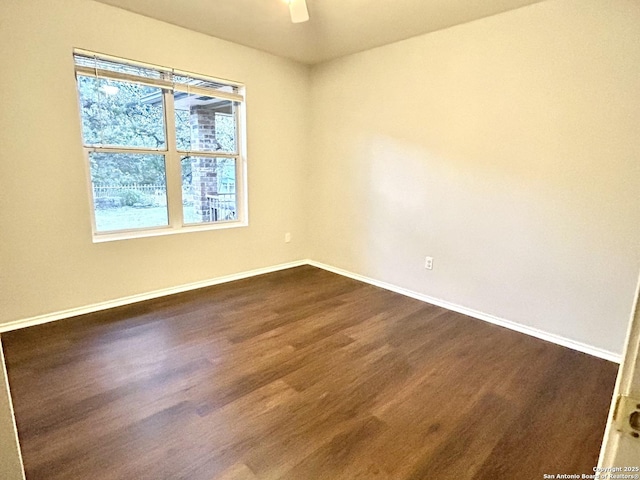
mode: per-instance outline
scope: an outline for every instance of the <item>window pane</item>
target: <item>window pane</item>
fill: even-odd
[[[232,158],[217,158],[189,156],[182,158],[182,179],[184,224],[220,222],[238,220],[236,181],[236,160]]]
[[[168,222],[165,161],[165,155],[106,153],[90,153],[90,167],[96,225],[96,231],[102,233],[112,231],[167,226]]]
[[[206,152],[221,151],[232,153],[237,153],[235,110],[236,106],[235,102],[205,96],[189,94],[182,92],[174,92],[175,106],[177,149],[187,151],[202,151]]]
[[[84,145],[104,145],[125,147],[166,148],[162,89],[153,87],[101,78],[95,78],[78,75],[78,83],[82,120]]]

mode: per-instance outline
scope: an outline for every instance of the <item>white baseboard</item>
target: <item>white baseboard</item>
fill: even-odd
[[[308,259],[291,262],[252,270],[177,286],[134,295],[75,308],[68,309],[0,324],[0,333],[42,324],[62,319],[122,306],[160,297],[220,284],[242,279],[308,264]]]
[[[117,307],[169,295],[197,289],[304,265],[309,265],[410,297],[437,306],[497,325],[588,354],[614,362],[620,363],[622,358],[620,354],[615,353],[534,328],[432,297],[384,282],[315,261],[306,259],[252,270],[201,281],[158,290],[79,307],[22,319],[0,324],[0,333],[19,329],[67,318]]]
[[[308,264],[313,266],[394,292],[434,305],[503,327],[572,349],[617,363],[621,363],[622,355],[615,353],[547,332],[488,314],[403,288],[342,269],[311,260],[308,260]]]

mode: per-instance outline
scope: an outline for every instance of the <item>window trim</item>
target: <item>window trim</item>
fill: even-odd
[[[79,49],[73,49],[73,54],[135,66],[230,86],[234,88],[237,93],[226,92],[213,89],[183,85],[169,81],[143,77],[117,72],[78,65],[74,62],[77,94],[79,99],[77,81],[78,75],[99,78],[106,78],[118,81],[124,81],[161,88],[164,110],[165,148],[127,147],[104,145],[85,145],[82,137],[82,144],[91,217],[92,239],[94,243],[203,231],[218,230],[248,226],[247,170],[246,151],[246,111],[245,86],[240,83],[168,68]],[[105,153],[126,153],[164,155],[165,169],[168,225],[117,230],[102,232],[97,231],[95,208],[89,155],[94,152]],[[196,224],[185,224],[183,211],[181,161],[184,156],[192,156],[218,158],[231,158],[235,160],[237,219]],[[234,113],[236,128],[236,152],[179,150],[177,146],[175,119],[174,96],[175,90],[236,102]],[[82,110],[79,108],[80,119],[82,123]]]

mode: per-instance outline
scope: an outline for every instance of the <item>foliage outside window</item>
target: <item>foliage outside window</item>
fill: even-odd
[[[74,55],[82,123],[83,143],[89,167],[95,238],[138,236],[147,230],[178,231],[206,226],[242,224],[246,221],[242,190],[244,171],[240,140],[240,116],[243,99],[240,86],[165,68],[146,65],[78,51]]]

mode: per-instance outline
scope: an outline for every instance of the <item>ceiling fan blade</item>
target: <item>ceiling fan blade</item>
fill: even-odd
[[[306,0],[289,0],[289,6],[291,18],[292,23],[300,23],[305,22],[309,20],[309,15],[306,3]]]

